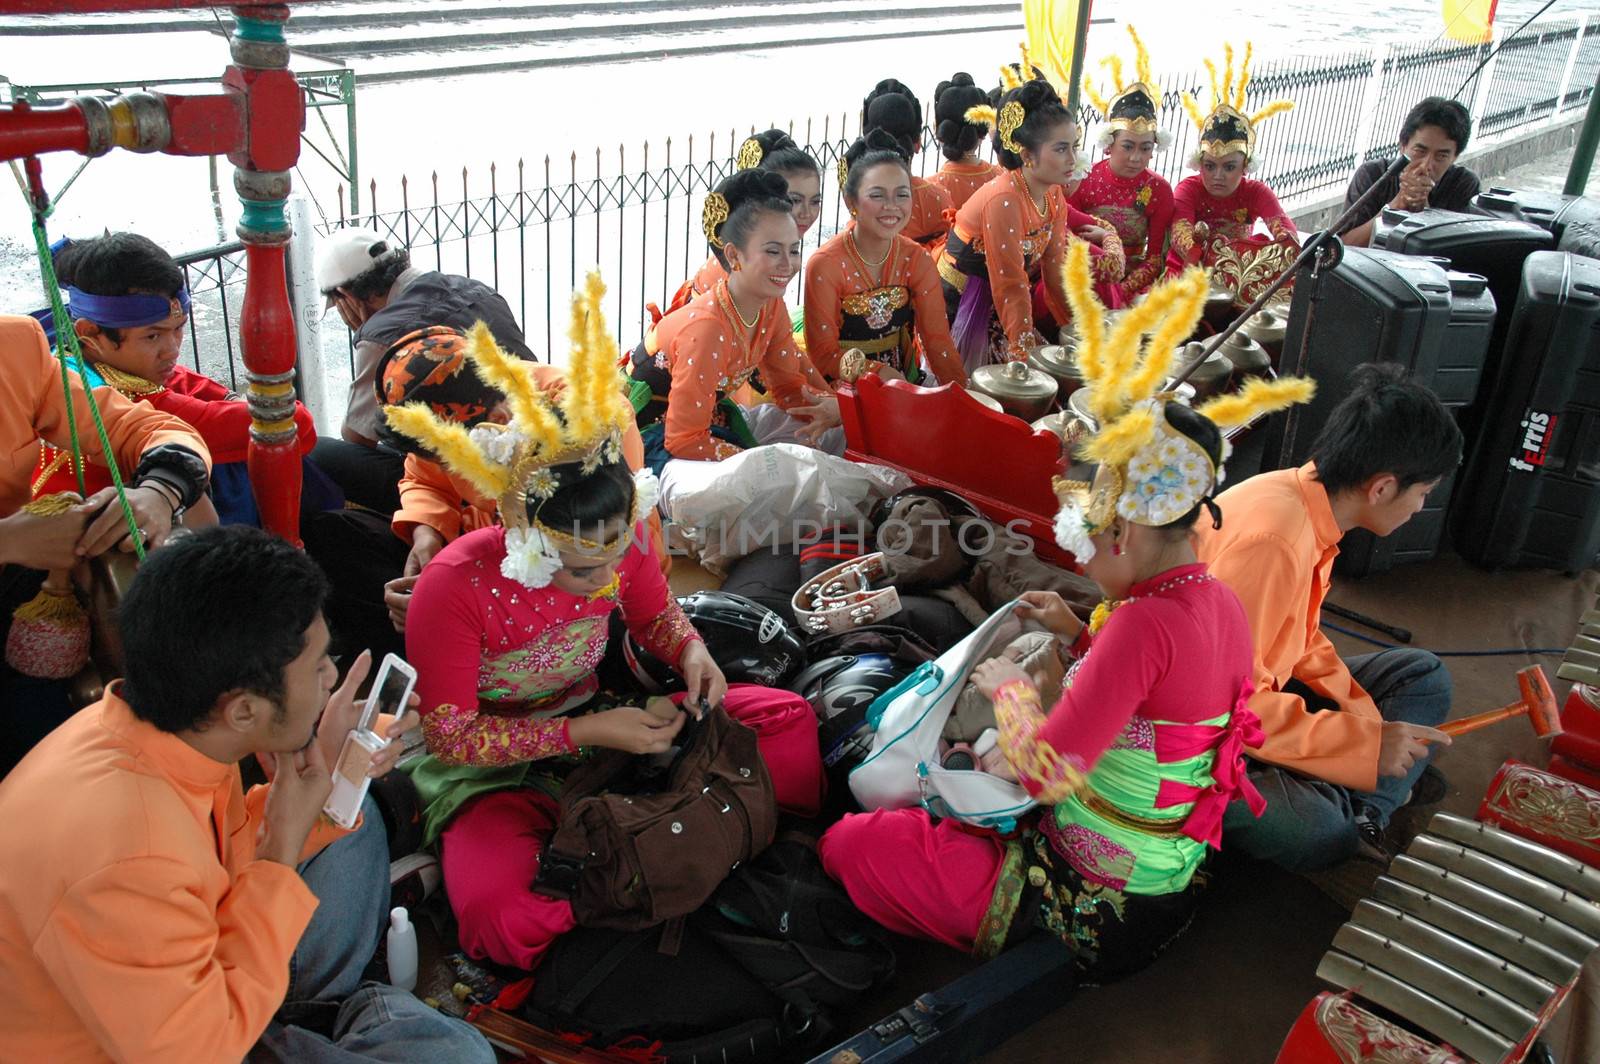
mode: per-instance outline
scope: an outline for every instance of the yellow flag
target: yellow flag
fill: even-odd
[[[1480,43],[1491,39],[1493,22],[1498,0],[1442,0],[1442,11],[1446,36],[1454,40],[1466,43]]]
[[[1027,37],[1032,59],[1061,94],[1069,94],[1074,81],[1072,67],[1080,4],[1088,4],[1091,0],[1023,0],[1023,10]]]

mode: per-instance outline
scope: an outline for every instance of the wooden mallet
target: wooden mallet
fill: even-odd
[[[1440,730],[1453,736],[1464,734],[1518,716],[1527,716],[1536,735],[1542,738],[1559,735],[1563,731],[1556,702],[1546,675],[1541,666],[1535,665],[1519,670],[1516,676],[1522,699],[1507,706],[1449,722],[1440,726]]]

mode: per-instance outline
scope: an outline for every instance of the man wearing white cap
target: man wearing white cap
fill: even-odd
[[[498,293],[475,279],[413,267],[407,250],[370,229],[354,227],[337,230],[318,243],[316,281],[328,303],[354,333],[354,373],[341,440],[321,440],[311,457],[345,490],[347,499],[389,517],[399,506],[397,486],[402,476],[403,456],[377,444],[379,410],[373,372],[385,350],[399,338],[426,326],[445,325],[465,331],[481,320],[486,322],[499,345],[520,358],[533,359],[509,305]]]

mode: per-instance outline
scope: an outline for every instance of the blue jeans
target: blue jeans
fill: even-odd
[[[320,902],[291,960],[287,1000],[249,1055],[249,1061],[306,1064],[355,1064],[374,1060],[402,1064],[437,1061],[495,1063],[494,1051],[475,1029],[424,1004],[412,994],[380,983],[362,983],[361,976],[374,954],[389,902],[389,853],[381,814],[370,795],[364,802],[364,823],[359,830],[327,847],[300,867],[301,876]]]
[[[1359,843],[1355,817],[1363,811],[1382,828],[1406,799],[1431,756],[1431,751],[1400,778],[1379,778],[1375,792],[1361,792],[1252,759],[1248,774],[1268,803],[1264,814],[1257,820],[1242,801],[1231,803],[1224,817],[1224,848],[1273,862],[1292,871],[1310,871],[1330,866],[1354,855]],[[1374,700],[1384,721],[1438,726],[1446,717],[1451,704],[1452,683],[1448,672],[1437,657],[1420,649],[1398,648],[1350,658],[1347,663],[1355,680]]]

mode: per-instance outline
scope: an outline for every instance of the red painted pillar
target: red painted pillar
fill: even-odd
[[[248,469],[264,528],[298,545],[298,518],[301,490],[301,468],[293,416],[296,343],[286,278],[285,251],[291,235],[284,211],[305,117],[302,93],[288,69],[289,54],[282,27],[290,15],[286,5],[235,7],[236,29],[230,46],[233,62],[224,75],[224,87],[244,97],[245,147],[228,155],[236,167],[234,183],[244,209],[238,231],[247,253],[246,289],[240,319],[241,348],[248,382],[246,393],[252,416]]]

